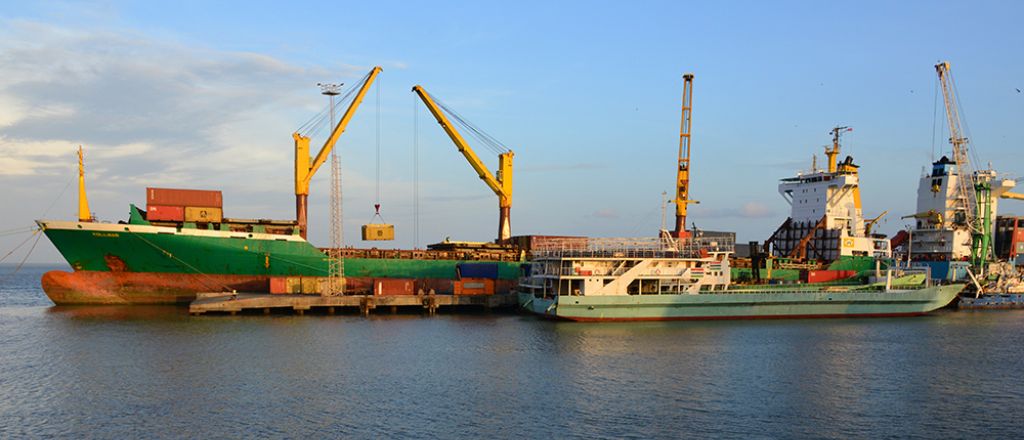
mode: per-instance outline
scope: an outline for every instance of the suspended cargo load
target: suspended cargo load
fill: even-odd
[[[147,205],[176,206],[182,207],[191,206],[223,208],[222,195],[222,191],[161,188],[150,188],[147,188]]]
[[[394,240],[394,224],[367,224],[362,226],[362,239],[365,241],[385,241]]]

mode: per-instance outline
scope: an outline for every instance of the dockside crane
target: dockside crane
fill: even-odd
[[[346,128],[378,74],[383,70],[378,66],[372,69],[363,79],[359,88],[346,110],[317,154],[315,158],[310,157],[310,137],[297,131],[293,135],[295,150],[295,173],[296,217],[300,234],[303,238],[307,237],[308,196],[311,179],[327,159],[339,138]]]
[[[416,85],[412,90],[418,95],[461,153],[489,188],[498,196],[499,204],[499,221],[497,242],[502,243],[511,238],[510,213],[512,202],[513,159],[514,152],[500,145],[496,140],[477,129],[435,99],[420,86]],[[496,175],[490,172],[464,138],[454,127],[446,114],[449,114],[467,128],[478,135],[483,140],[488,140],[492,147],[498,151],[499,166]]]
[[[959,223],[971,233],[971,265],[979,269],[988,259],[991,243],[991,182],[978,176],[974,171],[969,160],[967,148],[968,140],[963,134],[961,128],[961,118],[950,69],[950,63],[946,61],[935,65],[943,96],[949,130],[949,141],[952,145],[953,153],[959,175],[956,198],[954,202],[955,209],[962,213],[963,219],[954,219],[954,223]]]
[[[692,103],[692,85],[694,76],[691,72],[683,75],[684,84],[682,97],[678,163],[675,195],[676,215],[675,225],[672,235],[677,238],[688,238],[690,233],[685,230],[688,204],[700,203],[689,199],[689,195],[691,136],[690,132]]]

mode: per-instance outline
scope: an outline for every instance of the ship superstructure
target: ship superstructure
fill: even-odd
[[[825,150],[827,158],[827,169],[819,169],[815,159],[810,170],[781,180],[778,191],[791,206],[791,215],[768,240],[773,243],[776,256],[804,259],[835,260],[845,256],[875,257],[886,258],[891,255],[888,241],[882,236],[875,236],[870,233],[870,227],[877,218],[866,222],[862,210],[858,167],[850,156],[837,163],[840,150],[840,134],[853,129],[847,127],[835,127],[831,132],[833,136],[833,145]]]
[[[988,196],[968,198],[959,191],[963,174],[956,161],[944,156],[932,163],[931,172],[925,172],[920,179],[917,193],[916,214],[912,215],[915,221],[910,235],[911,243],[909,247],[912,260],[935,261],[957,261],[970,259],[972,252],[972,231],[967,221],[970,212],[979,213],[978,199],[982,201],[981,209],[989,211],[989,216],[997,212],[999,197],[1015,187],[1015,181],[1007,179],[998,179],[994,170],[982,170],[974,172],[972,178],[964,179],[973,192],[976,184],[991,186]],[[995,232],[995,223],[989,222],[989,235]]]

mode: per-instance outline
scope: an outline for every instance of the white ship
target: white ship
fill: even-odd
[[[840,152],[840,134],[853,129],[846,127],[837,127],[832,130],[833,144],[830,148],[826,147],[827,169],[819,169],[815,158],[810,170],[782,180],[777,190],[791,206],[791,215],[776,231],[768,241],[774,245],[774,255],[782,257],[831,261],[846,257],[864,257],[887,258],[891,256],[889,242],[884,235],[872,235],[871,228],[881,216],[866,221],[862,211],[858,167],[849,155],[841,162],[836,162]]]

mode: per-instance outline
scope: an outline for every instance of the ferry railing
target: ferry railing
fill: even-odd
[[[631,259],[654,258],[700,258],[718,254],[732,253],[735,249],[735,239],[731,234],[718,236],[706,236],[672,240],[667,240],[654,237],[628,238],[588,238],[584,241],[577,239],[563,241],[553,240],[531,249],[533,258],[622,258]]]

